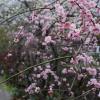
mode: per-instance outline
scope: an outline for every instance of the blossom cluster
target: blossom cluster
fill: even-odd
[[[14,74],[16,71],[19,72],[31,66],[32,66],[30,71],[30,69],[26,72],[19,75],[18,78],[17,82],[13,82],[15,83],[19,86],[23,86],[25,91],[23,92],[28,93],[30,94],[27,95],[34,95],[41,98],[37,99],[39,100],[43,100],[48,96],[52,97],[53,96],[57,95],[57,92],[63,99],[61,100],[66,100],[66,98],[68,99],[71,97],[76,97],[83,94],[87,91],[91,90],[87,95],[83,96],[83,100],[85,96],[86,100],[90,100],[91,95],[93,96],[94,100],[97,100],[94,98],[99,98],[100,96],[100,70],[98,66],[100,66],[100,64],[97,65],[97,62],[100,62],[100,61],[95,60],[95,59],[92,55],[88,54],[89,50],[94,50],[94,47],[97,46],[97,36],[100,35],[100,24],[96,21],[99,18],[94,15],[93,10],[94,9],[98,10],[97,3],[91,0],[66,0],[62,2],[59,1],[61,0],[58,0],[53,3],[48,5],[48,4],[43,6],[45,7],[37,10],[34,10],[30,16],[25,20],[27,24],[18,27],[18,31],[12,34],[13,40],[13,44],[12,48],[13,50],[13,54],[8,54],[8,60],[10,56],[16,58],[14,61],[13,67],[12,68],[10,64],[9,70],[12,70],[11,74]],[[47,62],[43,64],[40,64],[44,62]],[[61,56],[62,59],[60,59]],[[11,83],[13,83],[12,80]]]

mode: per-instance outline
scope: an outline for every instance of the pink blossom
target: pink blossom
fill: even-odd
[[[73,37],[79,37],[80,35],[80,29],[75,29],[73,33]]]
[[[96,88],[100,88],[100,83],[98,82],[94,84]]]
[[[86,68],[86,69],[90,76],[91,75],[95,76],[97,74],[97,70],[94,68],[88,67],[90,68]]]
[[[93,26],[93,31],[95,35],[99,35],[100,33],[100,24],[95,24],[94,28]]]
[[[47,79],[48,77],[49,72],[54,78],[56,82],[57,80],[58,82],[59,77],[54,73],[55,72],[48,68],[46,69],[45,70],[41,72],[41,77],[42,75],[44,79]]]
[[[94,8],[97,4],[93,1],[89,1],[89,6],[90,8]]]
[[[64,51],[68,51],[68,47],[64,47],[62,48]]]
[[[96,11],[98,13],[100,13],[100,8],[97,8]]]
[[[35,12],[33,11],[31,15],[32,23],[35,19]]]
[[[76,29],[76,25],[73,23],[67,22],[64,22],[60,23],[61,30],[62,29],[65,30],[63,29],[68,29],[72,30]]]
[[[80,30],[78,29],[76,29],[74,30],[70,32],[69,31],[68,38],[70,38],[75,39],[80,38]]]
[[[55,5],[55,9],[57,13],[58,16],[63,18],[62,19],[61,18],[62,22],[64,22],[66,18],[66,14],[64,9],[63,6],[58,3],[56,4]]]
[[[69,70],[68,68],[68,73],[76,73],[73,67],[72,66]]]
[[[45,73],[50,73],[51,71],[51,69],[47,69],[49,68],[45,69]]]
[[[92,38],[87,38],[85,42],[85,44],[86,44],[90,43],[91,39]]]
[[[97,80],[94,78],[90,79],[90,81],[88,83],[88,85],[93,85],[97,83]]]
[[[70,28],[70,30],[75,30],[76,28],[76,24],[75,23],[71,23]]]
[[[100,83],[96,81],[98,80],[95,79],[90,79],[90,82],[89,80],[88,85],[94,85],[95,88],[100,88]]]
[[[69,22],[64,22],[66,23],[61,23],[61,29],[69,29],[71,27],[71,23]]]
[[[92,56],[88,56],[88,55],[84,53],[81,55],[79,55],[75,58],[79,61],[83,61],[85,65],[87,63],[92,63],[94,61]]]
[[[62,50],[66,52],[68,51],[68,47],[63,47]]]
[[[27,39],[25,43],[25,46],[28,46],[33,43],[34,38],[31,34],[31,36],[27,37]]]
[[[68,0],[68,3],[69,1],[72,5],[76,5],[75,4],[74,2],[77,0]]]
[[[52,43],[53,41],[51,37],[52,36],[46,36],[44,42],[45,40],[45,43],[49,44],[47,43]]]
[[[78,61],[72,58],[71,57],[70,63],[74,64],[78,64]]]
[[[73,83],[73,79],[75,76],[76,78],[75,83],[79,82],[82,78],[83,80],[84,90],[87,90],[92,87],[96,88],[98,91],[100,88],[100,84],[99,80],[100,76],[99,73],[99,69],[96,69],[96,66],[94,68],[91,66],[96,65],[99,66],[99,64],[97,65],[97,62],[94,62],[95,59],[87,53],[82,53],[84,52],[88,52],[88,48],[89,50],[91,45],[93,50],[97,43],[96,35],[100,34],[100,24],[95,21],[99,19],[95,16],[94,12],[95,8],[97,10],[95,1],[89,0],[65,0],[65,2],[61,3],[63,1],[57,0],[58,1],[51,4],[47,4],[43,3],[43,8],[36,9],[36,10],[32,12],[31,16],[31,23],[27,21],[28,22],[23,23],[24,27],[17,28],[20,29],[15,35],[14,33],[14,39],[15,45],[11,47],[15,47],[14,52],[16,53],[15,58],[15,63],[14,65],[16,65],[16,60],[16,56],[20,56],[17,58],[21,58],[21,64],[22,62],[24,66],[20,65],[18,71],[23,70],[26,65],[24,64],[29,64],[29,69],[32,68],[32,71],[28,71],[30,72],[28,76],[26,75],[19,75],[22,76],[19,80],[19,81],[25,78],[27,78],[25,80],[29,79],[30,82],[33,82],[25,91],[29,93],[29,94],[38,93],[40,92],[44,94],[41,89],[46,90],[48,90],[49,95],[52,96],[53,92],[57,92],[52,90],[56,90],[63,89],[68,92],[68,96],[72,96],[74,91],[78,96],[78,94],[74,90],[78,88],[74,83],[73,85],[73,91],[71,91],[71,87],[70,83]],[[9,71],[13,70],[13,73],[16,66],[13,66],[11,70],[9,66],[8,66]],[[90,86],[88,89],[85,85],[88,80],[88,86]],[[30,83],[26,82],[25,85],[26,86]],[[24,47],[26,46],[30,46],[28,48]],[[64,56],[69,56],[66,58],[67,57],[62,58]],[[83,90],[83,88],[81,88],[81,93]],[[21,55],[17,55],[18,52]],[[8,54],[9,57],[12,54]],[[45,97],[47,97],[47,92],[46,95]],[[48,1],[50,0],[46,0],[44,1]],[[12,71],[11,74],[13,74]],[[79,46],[78,44],[79,41]],[[55,45],[50,45],[53,44]],[[89,47],[86,46],[88,45]],[[38,96],[40,95],[35,95]],[[17,60],[18,63],[18,59]]]
[[[36,87],[36,83],[32,83],[26,90],[25,88],[25,92],[29,92],[31,95],[31,91],[33,94],[33,90],[32,92],[31,90]]]
[[[78,80],[81,80],[83,76],[83,74],[78,74]]]

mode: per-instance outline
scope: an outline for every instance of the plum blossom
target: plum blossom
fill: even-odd
[[[73,5],[75,5],[75,1],[77,0],[68,0],[68,2],[69,2]]]
[[[68,47],[63,47],[62,50],[66,52],[68,51]]]
[[[15,72],[16,64],[24,62],[23,66],[18,65],[18,71],[22,70],[27,67],[31,68],[33,70],[28,71],[28,73],[23,73],[23,75],[22,79],[18,79],[18,83],[19,81],[22,86],[22,84],[21,80],[24,81],[23,83],[27,89],[25,89],[25,92],[39,97],[41,95],[34,95],[36,94],[43,93],[43,97],[48,97],[48,95],[53,97],[53,93],[57,90],[57,97],[60,91],[62,92],[62,100],[65,96],[69,98],[74,94],[78,95],[78,92],[79,92],[79,95],[83,91],[88,89],[86,85],[91,86],[88,88],[92,88],[95,87],[97,91],[100,89],[100,76],[98,72],[98,68],[95,66],[100,66],[98,65],[100,64],[96,65],[98,59],[95,60],[92,55],[88,55],[88,51],[87,51],[91,46],[91,50],[93,50],[97,44],[97,38],[96,36],[100,34],[100,26],[98,22],[97,23],[98,18],[94,15],[93,10],[94,9],[95,11],[96,7],[96,3],[94,1],[90,0],[64,0],[63,4],[61,0],[56,0],[60,2],[55,2],[51,4],[46,4],[46,6],[44,1],[43,8],[35,8],[38,10],[33,11],[31,15],[30,16],[31,20],[26,22],[25,26],[18,27],[19,31],[14,34],[14,42],[15,44],[12,49],[14,48],[15,56],[14,54],[15,60],[15,62],[11,61],[12,65],[8,66],[7,64],[7,70],[10,70],[9,74],[10,73]],[[13,58],[13,55],[7,55]],[[0,61],[1,61],[3,57],[1,55]],[[12,67],[13,65],[12,72],[10,67],[11,67]],[[42,99],[41,97],[37,100],[41,100]],[[75,79],[75,83],[74,84],[73,79]],[[71,84],[73,85],[71,91]],[[28,85],[31,81],[32,84]],[[82,83],[81,86],[80,85],[79,87],[80,82]],[[64,88],[64,91],[60,90]],[[87,94],[91,96],[91,93]],[[25,81],[28,81],[29,78],[29,83]],[[76,90],[77,89],[79,90],[81,91],[76,91]],[[46,100],[46,98],[43,98],[44,99]],[[71,96],[68,95],[71,94]]]
[[[91,43],[90,42],[91,38],[87,38],[85,42],[85,44]]]
[[[78,64],[78,61],[76,59],[72,58],[71,57],[70,63],[74,64]]]
[[[69,32],[68,34],[68,38],[75,39],[77,40],[77,38],[80,38],[80,29],[76,29],[74,30]]]
[[[85,76],[83,74],[79,74],[77,79],[80,80]]]
[[[81,55],[79,55],[76,57],[77,61],[83,61],[85,63],[83,64],[88,63],[92,63],[94,61],[92,56],[88,56],[88,55],[84,53]]]
[[[67,72],[73,74],[77,73],[76,72],[73,67],[70,67]]]
[[[97,75],[97,70],[94,68],[88,67],[90,68],[86,68],[86,69],[89,74],[89,75],[93,75],[93,76]]]
[[[26,32],[25,32],[23,27],[20,27],[23,29],[21,29],[17,32],[14,34],[17,38],[24,37],[27,35]]]
[[[65,29],[74,30],[76,29],[76,25],[74,23],[68,22],[63,22],[59,24],[60,29],[63,30]]]
[[[32,83],[27,89],[24,90],[30,94],[34,93],[33,89],[36,88],[36,83]]]
[[[82,7],[85,9],[88,8],[88,9],[95,8],[96,4],[96,3],[97,2],[93,1],[88,0],[90,1],[86,0],[77,0],[77,3]],[[75,2],[75,1],[74,0],[74,2]]]
[[[56,4],[55,5],[55,9],[57,13],[58,16],[62,17],[62,21],[63,23],[66,19],[66,14],[64,9],[63,6],[62,6],[58,3]]]
[[[94,29],[93,27],[93,31],[95,35],[99,35],[100,33],[100,24],[95,24]]]
[[[92,85],[97,83],[97,80],[94,78],[90,79],[90,81],[88,83],[88,85]]]
[[[50,70],[52,69],[47,68],[39,74],[45,79],[49,78],[48,77],[48,74],[50,74],[54,77],[55,81],[58,81],[59,77],[53,72],[55,71]]]
[[[27,33],[26,37],[25,46],[27,46],[33,43],[34,37],[32,33]]]
[[[53,43],[54,42],[51,37],[52,36],[46,36],[44,40],[46,44]]]
[[[98,82],[94,84],[96,88],[100,88],[100,83]]]
[[[98,80],[95,79],[90,79],[90,82],[89,80],[88,85],[94,85],[95,88],[100,88],[100,83],[96,81]]]
[[[89,1],[89,7],[92,8],[93,8],[97,5],[95,1]]]
[[[31,21],[32,23],[35,19],[35,12],[33,11],[31,15]]]

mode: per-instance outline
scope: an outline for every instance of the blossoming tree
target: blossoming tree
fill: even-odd
[[[100,35],[100,19],[99,21],[100,13],[100,9],[98,5],[99,1],[87,0],[56,0],[51,3],[45,2],[44,3],[43,7],[28,10],[32,13],[25,19],[24,25],[18,27],[17,31],[11,34],[13,39],[12,45],[9,49],[5,60],[9,62],[10,58],[12,60],[6,65],[9,77],[1,83],[7,82],[18,88],[22,90],[22,100],[27,100],[29,97],[36,100],[73,100],[98,100],[100,96],[100,61],[89,54],[90,51],[94,51],[98,41],[97,37]]]

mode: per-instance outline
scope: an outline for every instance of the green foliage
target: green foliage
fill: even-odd
[[[8,48],[9,44],[9,39],[6,33],[6,30],[4,28],[0,28],[0,52],[3,52]]]

